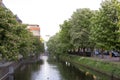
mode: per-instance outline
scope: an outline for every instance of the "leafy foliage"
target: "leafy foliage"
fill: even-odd
[[[91,10],[87,8],[82,8],[84,9],[77,9],[75,13],[74,11],[74,13],[71,18],[72,18],[71,21],[72,26],[71,27],[70,31],[72,32],[70,34],[71,38],[71,42],[76,48],[80,47],[84,48],[82,47],[88,47],[89,43],[90,43],[89,39],[90,31],[90,22],[91,24],[90,20],[93,14],[93,10],[92,12]]]
[[[40,45],[44,45],[34,37],[33,36],[30,32],[26,29],[27,25],[22,24],[17,21],[16,18],[11,11],[7,9],[0,6],[0,54],[2,54],[2,58],[9,60],[15,60],[19,59],[19,55],[22,55],[24,57],[31,55],[29,54],[36,50],[37,54],[39,50],[44,51],[40,49],[43,49],[43,46]]]
[[[92,35],[94,39],[97,43],[97,45],[103,48],[110,49],[118,49],[120,48],[119,43],[120,45],[119,38],[120,34],[119,30],[119,26],[118,23],[120,22],[119,19],[120,14],[118,13],[120,13],[119,9],[120,9],[119,7],[120,3],[116,0],[105,0],[105,2],[102,2],[101,6],[103,7],[101,8],[100,9],[93,18],[92,22],[92,26],[91,33],[93,33]]]
[[[90,42],[89,43],[89,39],[88,35],[89,37],[90,27],[89,29],[90,25],[89,27],[90,23],[90,18],[91,18],[93,14],[91,10],[86,8],[82,9],[75,10],[77,11],[75,12],[74,12],[71,18],[72,19],[67,20],[66,19],[62,25],[60,25],[60,27],[61,29],[59,33],[58,33],[53,37],[49,40],[48,45],[48,49],[50,53],[62,53],[64,54],[68,52],[68,51],[75,50],[76,48],[78,49],[80,47],[87,47]]]
[[[120,50],[120,2],[117,0],[106,0],[101,3],[101,8],[98,10],[91,10],[87,8],[77,9],[73,14],[69,20],[65,20],[63,24],[61,25],[60,26],[61,29],[59,33],[53,37],[48,41],[48,49],[51,53],[55,53],[60,51],[61,52],[64,54],[65,52],[70,51],[79,51],[79,49],[82,49],[83,51],[88,48],[92,49],[91,52],[93,49],[94,48],[99,48],[102,50],[106,49],[107,50]],[[58,50],[59,48],[59,51],[57,51]],[[58,37],[60,38],[57,38]],[[54,43],[56,44],[53,44]]]

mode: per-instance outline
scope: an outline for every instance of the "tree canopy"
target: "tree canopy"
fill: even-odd
[[[60,51],[61,50],[63,50],[59,52],[62,52],[64,54],[63,52],[66,52],[70,50],[72,51],[81,48],[99,48],[109,50],[120,50],[120,2],[117,0],[103,0],[101,4],[101,8],[98,9],[100,10],[91,10],[88,8],[84,8],[78,9],[74,12],[69,20],[65,20],[63,24],[60,25],[60,29],[59,33],[58,33],[48,41],[48,50],[52,52],[50,53],[56,53],[53,51],[56,51],[58,47]],[[54,42],[58,42],[57,43],[53,44]],[[58,37],[59,35],[59,38],[55,38]],[[62,46],[57,46],[60,45]],[[53,48],[50,47],[52,46]],[[49,45],[50,44],[52,45]]]

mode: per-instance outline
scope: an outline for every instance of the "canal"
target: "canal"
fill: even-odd
[[[76,68],[69,63],[65,62],[57,61],[48,61],[48,57],[47,56],[43,56],[41,57],[42,61],[42,62],[37,63],[25,64],[21,65],[15,72],[16,73],[12,75],[8,75],[10,76],[5,80],[111,80],[110,78],[106,78],[101,75],[98,75],[101,77],[96,79],[96,76],[93,75],[88,72],[81,71]],[[81,70],[83,70],[82,67]]]

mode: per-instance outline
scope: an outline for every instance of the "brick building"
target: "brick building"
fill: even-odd
[[[28,30],[33,33],[33,35],[39,38],[40,38],[40,29],[39,25],[35,24],[29,24],[27,27]]]

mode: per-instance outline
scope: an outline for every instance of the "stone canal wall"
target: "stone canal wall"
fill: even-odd
[[[7,78],[9,76],[7,75],[13,74],[16,69],[23,64],[32,63],[34,63],[40,61],[40,59],[30,59],[32,60],[28,59],[30,60],[22,60],[15,62],[7,62],[0,64],[0,80],[3,80]]]
[[[14,73],[15,69],[17,69],[21,64],[21,62],[6,62],[2,64],[0,64],[0,80],[2,80],[6,79],[7,76]]]

